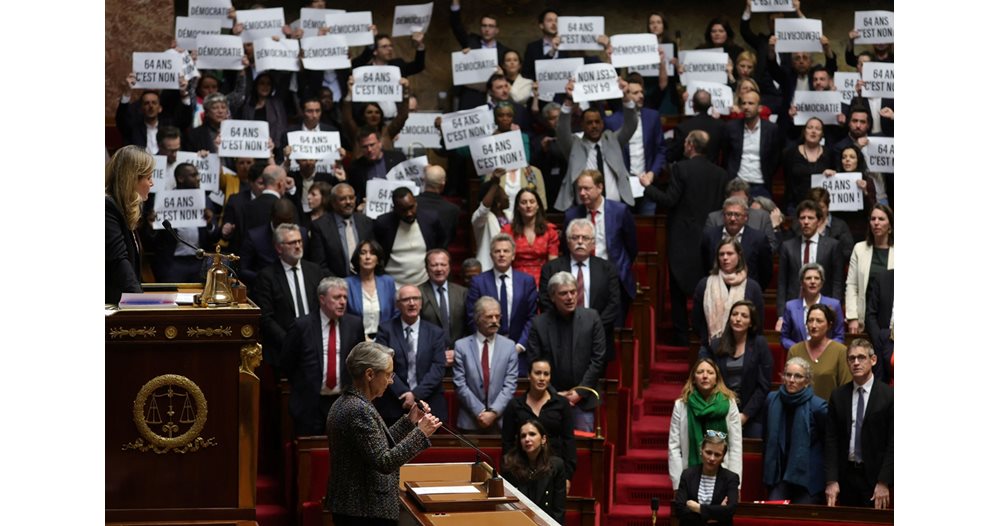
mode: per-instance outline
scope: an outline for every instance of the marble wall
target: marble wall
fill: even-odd
[[[111,119],[111,125],[125,78],[131,70],[132,53],[136,51],[162,51],[168,48],[173,38],[174,2],[170,0],[106,0],[105,7],[105,108],[106,120]]]

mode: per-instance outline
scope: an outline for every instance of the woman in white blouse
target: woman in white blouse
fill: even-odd
[[[893,229],[893,211],[888,205],[876,204],[869,216],[869,226],[866,240],[856,244],[851,255],[846,282],[845,307],[845,317],[847,321],[847,330],[849,334],[860,334],[864,329],[867,286],[873,278],[883,272],[894,268]]]

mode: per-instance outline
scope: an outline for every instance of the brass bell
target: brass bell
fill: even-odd
[[[229,269],[221,263],[223,258],[232,261],[238,261],[239,257],[234,255],[221,253],[221,245],[216,245],[216,251],[212,254],[213,262],[206,276],[205,286],[201,295],[195,297],[195,304],[204,307],[227,307],[234,304],[234,296],[229,281]]]

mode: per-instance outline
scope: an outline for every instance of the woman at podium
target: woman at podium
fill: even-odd
[[[147,200],[153,184],[153,170],[155,165],[153,157],[137,146],[127,146],[118,150],[106,165],[105,194],[106,209],[105,220],[105,303],[117,305],[123,292],[142,292],[140,283],[141,269],[141,247],[136,230],[140,222],[142,203]]]

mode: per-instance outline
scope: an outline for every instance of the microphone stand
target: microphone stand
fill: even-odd
[[[658,509],[659,509],[659,497],[652,497],[650,505],[651,506],[652,522],[652,526],[656,525]]]

